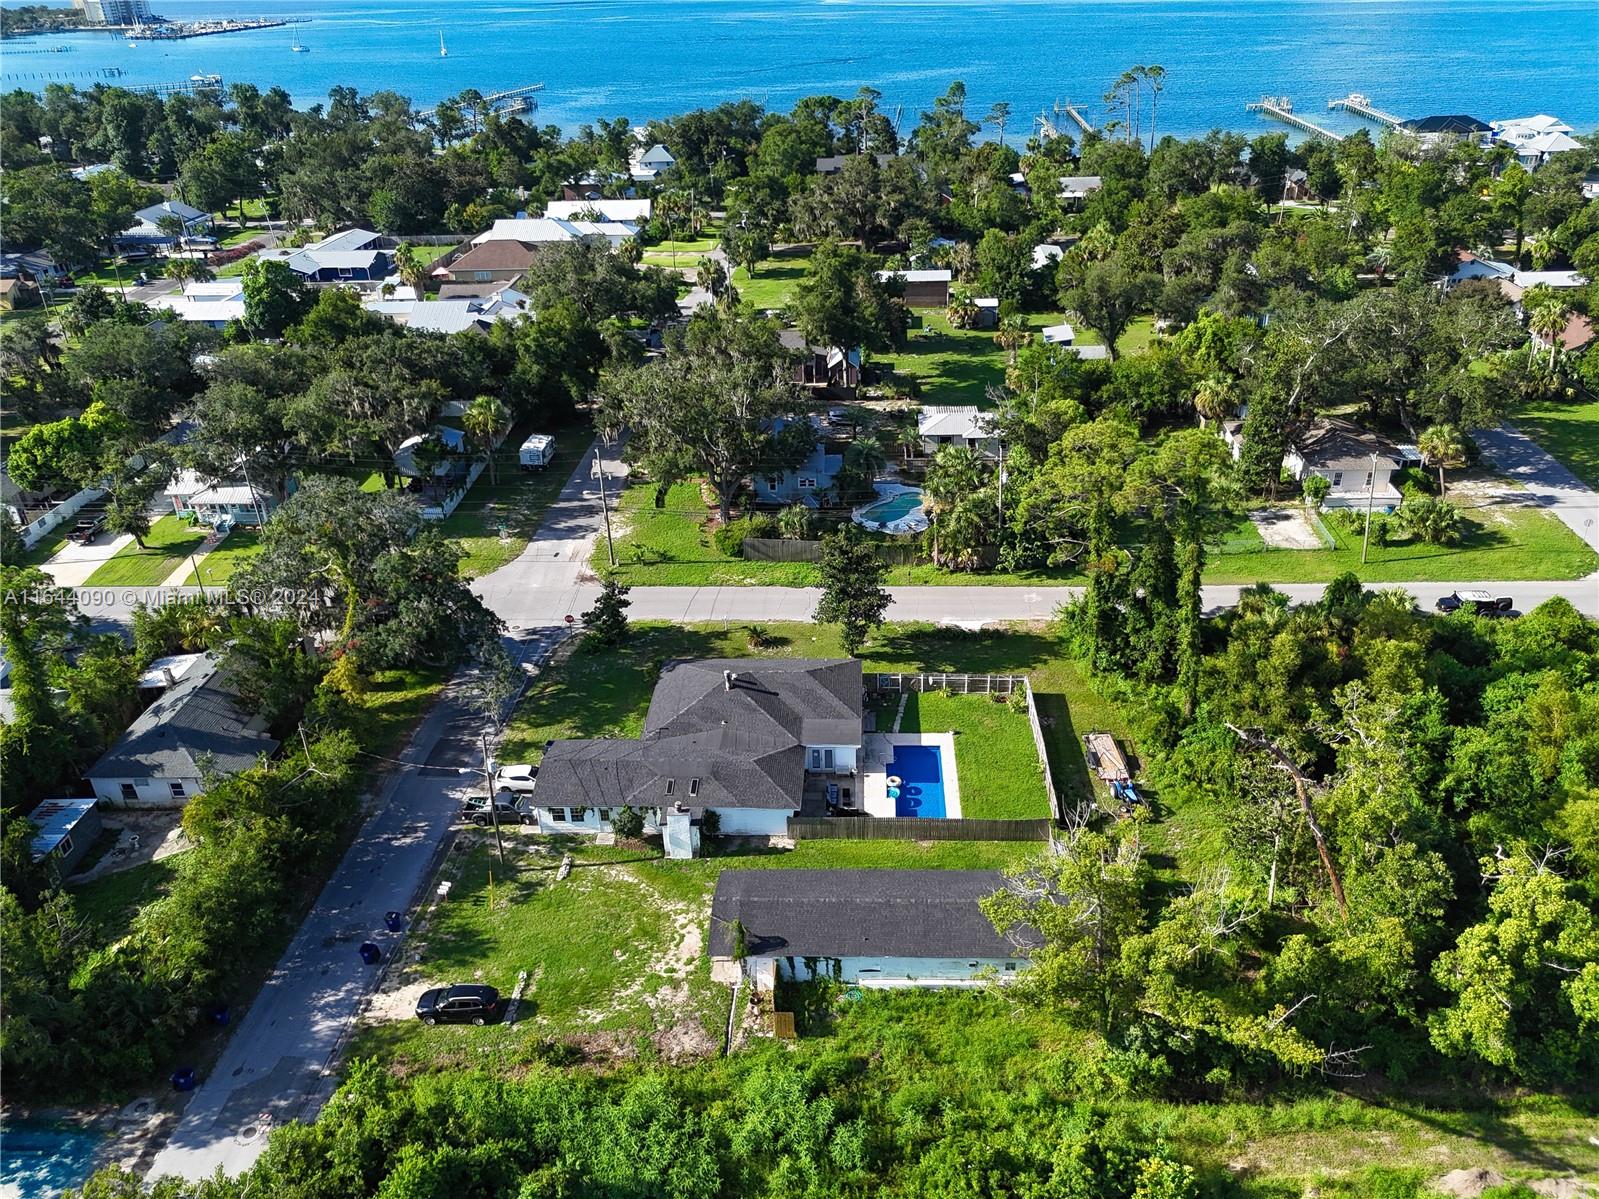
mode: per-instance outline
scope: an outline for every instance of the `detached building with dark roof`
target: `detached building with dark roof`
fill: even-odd
[[[855,773],[862,740],[863,679],[858,659],[714,659],[667,663],[657,683],[640,738],[556,740],[545,750],[531,802],[543,833],[609,832],[613,812],[625,806],[644,811],[647,827],[661,831],[669,857],[694,855],[705,812],[714,813],[723,834],[781,838],[804,801],[808,784]]]
[[[858,985],[881,987],[974,985],[989,977],[1005,978],[1025,966],[1025,956],[1013,941],[997,931],[978,906],[980,900],[1004,887],[1003,877],[995,871],[871,869],[862,870],[794,869],[754,870],[729,869],[719,875],[712,905],[708,942],[713,978],[730,985],[747,976],[757,992],[771,990],[778,978],[802,981],[819,976]]]
[[[147,708],[109,750],[85,775],[97,798],[109,806],[124,808],[180,808],[203,791],[205,777],[234,774],[253,767],[276,750],[279,743],[265,734],[262,720],[247,716],[238,706],[237,695],[225,682],[215,664],[194,667]]]

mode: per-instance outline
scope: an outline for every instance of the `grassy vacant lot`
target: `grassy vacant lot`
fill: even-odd
[[[976,819],[1033,819],[1050,817],[1041,768],[1025,713],[989,696],[928,692],[909,694],[898,731],[908,733],[954,731],[962,817]]]
[[[735,268],[733,275],[733,283],[741,301],[761,310],[784,308],[795,285],[805,275],[808,265],[809,249],[805,248],[797,252],[766,260],[759,264],[753,276],[743,267]]]
[[[184,586],[221,586],[263,549],[259,532],[254,529],[239,528],[232,531],[224,541],[209,553],[198,559],[198,571],[191,570],[185,581]]]
[[[1439,546],[1407,542],[1370,547],[1368,563],[1361,564],[1361,538],[1329,519],[1321,522],[1336,543],[1336,549],[1296,550],[1267,547],[1247,521],[1226,540],[1229,552],[1212,555],[1205,576],[1208,583],[1325,582],[1345,571],[1354,571],[1367,583],[1581,578],[1599,568],[1599,557],[1557,518],[1539,510],[1492,505],[1465,510],[1466,534],[1459,546]]]
[[[203,526],[186,523],[175,515],[167,515],[154,522],[143,549],[131,542],[93,572],[87,581],[87,586],[160,586],[179,567],[187,556],[203,542],[206,531]]]
[[[355,697],[349,730],[367,751],[382,756],[396,753],[432,703],[442,691],[452,673],[450,668],[436,668],[380,671],[372,677],[365,691]]]
[[[1543,401],[1526,405],[1514,413],[1514,424],[1535,439],[1588,485],[1599,489],[1599,399],[1582,402]]]
[[[459,570],[470,579],[493,571],[519,556],[536,530],[548,506],[552,503],[592,441],[592,430],[585,424],[557,430],[556,456],[544,470],[523,473],[518,462],[519,447],[531,429],[516,429],[496,452],[498,483],[491,483],[485,470],[455,513],[440,524],[440,531],[461,543],[467,552]]]
[[[994,342],[994,330],[953,328],[942,309],[921,309],[914,312],[917,319],[903,351],[873,357],[874,362],[895,372],[925,403],[987,406],[986,388],[1002,386],[1010,355]],[[1036,337],[1043,328],[1070,320],[1061,313],[1028,314],[1026,322]],[[1125,353],[1148,345],[1147,328],[1135,347],[1135,329],[1125,335],[1120,349]],[[1089,329],[1077,329],[1077,344],[1090,345],[1103,344]]]
[[[79,914],[89,923],[97,927],[108,942],[125,933],[129,923],[138,910],[161,896],[186,867],[192,857],[185,851],[118,872],[105,875],[91,882],[69,887]]]

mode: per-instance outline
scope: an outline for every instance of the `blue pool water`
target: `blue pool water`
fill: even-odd
[[[102,1138],[100,1133],[69,1124],[27,1120],[0,1125],[0,1196],[24,1199],[56,1195],[64,1190],[81,1185],[92,1173]]]
[[[888,498],[871,505],[860,513],[866,519],[886,524],[903,518],[922,507],[922,497],[920,492],[906,492]]]
[[[902,781],[896,804],[896,817],[915,817],[942,818],[946,815],[940,751],[936,746],[899,745],[894,747],[894,755],[887,768],[889,775],[898,776]]]

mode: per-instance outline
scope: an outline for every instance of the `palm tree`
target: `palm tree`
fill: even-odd
[[[1549,350],[1548,367],[1553,370],[1561,344],[1561,339],[1570,317],[1570,312],[1563,300],[1551,293],[1537,302],[1529,311],[1528,328]]]
[[[203,260],[195,258],[174,258],[167,263],[167,275],[181,283],[214,281],[215,273]]]
[[[946,310],[946,317],[953,328],[960,329],[969,329],[976,323],[977,307],[974,299],[968,289],[958,287],[952,290]]]
[[[1544,270],[1558,253],[1560,248],[1551,230],[1545,228],[1534,233],[1529,241],[1528,250],[1534,269]]]
[[[1367,262],[1375,268],[1378,279],[1382,280],[1385,276],[1387,271],[1392,264],[1393,254],[1391,246],[1386,242],[1378,242],[1366,256]]]
[[[1424,428],[1418,439],[1418,446],[1424,462],[1438,470],[1440,497],[1446,494],[1444,467],[1463,463],[1467,451],[1464,437],[1458,427],[1449,423],[1439,423]]]
[[[395,269],[403,283],[413,289],[415,297],[419,300],[424,298],[428,275],[413,244],[405,242],[398,247],[395,256]]]
[[[494,454],[495,444],[500,431],[508,422],[509,414],[505,404],[497,397],[490,395],[479,395],[466,409],[461,418],[465,429],[480,445],[489,469],[491,485],[497,484],[497,472]]]
[[[1021,313],[1008,313],[1001,316],[994,337],[994,342],[1008,353],[1008,367],[1015,368],[1018,350],[1032,341],[1032,334],[1028,327],[1026,319]]]
[[[1217,372],[1202,379],[1196,387],[1192,401],[1199,419],[1200,428],[1204,428],[1207,420],[1222,421],[1235,407],[1235,384],[1231,376]]]
[[[962,517],[970,517],[973,509],[963,502],[985,489],[988,472],[975,450],[962,445],[946,445],[938,450],[929,466],[924,483],[924,504],[933,532],[933,556],[936,563],[968,563],[975,560],[976,543],[983,535],[983,525]]]
[[[700,260],[696,275],[696,281],[699,287],[705,291],[715,300],[720,298],[728,284],[728,276],[725,268],[720,260],[708,256]]]

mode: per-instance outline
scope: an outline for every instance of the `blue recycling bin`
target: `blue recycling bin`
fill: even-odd
[[[194,1091],[197,1081],[195,1068],[189,1067],[183,1067],[174,1071],[170,1077],[171,1084],[174,1090],[181,1092]]]
[[[384,919],[386,928],[391,932],[400,932],[403,927],[403,917],[401,912],[392,910],[385,913]]]
[[[375,944],[369,941],[361,944],[359,951],[362,961],[368,965],[375,965],[381,961],[382,955],[380,948]]]

